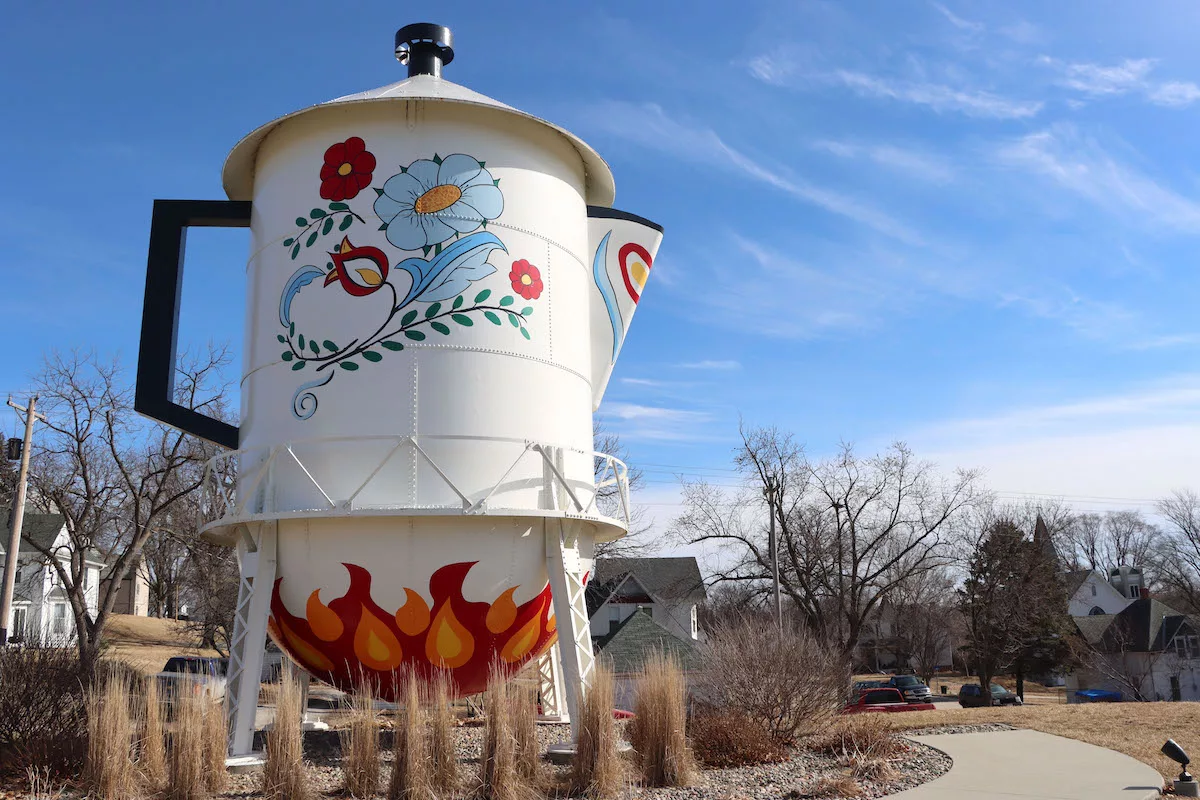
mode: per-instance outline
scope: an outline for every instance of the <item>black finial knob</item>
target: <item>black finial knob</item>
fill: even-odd
[[[452,62],[454,55],[451,30],[447,27],[430,23],[414,23],[399,29],[395,35],[395,52],[397,60],[408,67],[408,76],[425,75],[440,77],[442,66]]]

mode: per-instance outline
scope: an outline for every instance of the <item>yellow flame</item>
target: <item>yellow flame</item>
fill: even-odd
[[[553,633],[556,632],[557,626],[557,620],[555,615],[551,614],[548,619],[546,625],[546,630]]]
[[[306,614],[309,625],[315,636],[319,639],[326,642],[333,642],[340,638],[344,631],[344,625],[340,617],[319,599],[319,589],[312,591],[306,605]]]
[[[364,606],[361,617],[355,633],[354,649],[360,660],[367,666],[375,670],[386,671],[394,669],[402,662],[403,654],[400,643],[388,627]]]
[[[405,587],[406,601],[397,611],[395,615],[396,624],[405,635],[415,636],[426,630],[430,623],[430,609],[420,594]]]
[[[512,625],[516,618],[518,610],[512,596],[518,587],[512,587],[501,594],[490,607],[485,619],[486,628],[493,634],[502,633]]]
[[[447,599],[435,617],[426,639],[426,656],[433,665],[445,668],[457,668],[467,663],[473,654],[474,640],[470,633],[454,616],[450,603]]]
[[[334,668],[332,662],[296,634],[281,620],[277,620],[278,627],[282,632],[293,654],[307,667],[319,670],[330,671]]]

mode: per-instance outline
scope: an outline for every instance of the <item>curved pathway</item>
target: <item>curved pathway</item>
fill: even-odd
[[[1163,780],[1157,770],[1126,755],[1074,740],[1029,730],[914,736],[912,740],[945,752],[955,762],[948,773],[928,783],[890,796],[888,800],[973,800],[1031,798],[1038,800],[1145,800],[1158,797]]]

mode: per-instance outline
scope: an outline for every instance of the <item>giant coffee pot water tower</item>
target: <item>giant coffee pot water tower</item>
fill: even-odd
[[[232,756],[250,753],[265,635],[312,675],[349,690],[364,675],[389,694],[402,669],[426,677],[444,669],[460,696],[482,691],[493,663],[510,674],[537,659],[545,710],[571,716],[593,668],[584,591],[595,544],[626,535],[629,505],[626,465],[592,449],[592,423],[662,237],[660,226],[613,208],[614,178],[599,154],[570,132],[442,78],[454,55],[449,28],[419,23],[396,32],[396,56],[408,69],[408,79],[287,114],[254,130],[234,147],[222,170],[228,201],[159,200],[154,204],[137,386],[138,411],[230,449],[207,465],[204,537],[236,547],[242,577],[229,675]],[[172,393],[184,234],[188,226],[250,227],[240,425],[236,427],[176,405]]]

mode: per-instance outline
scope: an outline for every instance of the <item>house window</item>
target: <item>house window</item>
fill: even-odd
[[[1089,611],[1089,615],[1094,616],[1103,615],[1106,613],[1102,607],[1095,606]]]
[[[16,570],[15,577],[15,582],[19,584],[22,580],[22,565],[18,563]]]
[[[53,613],[52,632],[56,635],[65,635],[67,631],[67,605],[60,603],[53,606]]]
[[[693,605],[691,608],[691,634],[692,638],[697,638],[698,632],[698,619],[697,606]]]
[[[12,628],[9,636],[10,640],[15,642],[23,640],[27,621],[27,609],[20,607],[16,607],[13,612],[13,619]]]
[[[1135,599],[1140,599],[1140,589],[1137,585],[1129,587],[1129,594],[1130,598]]]
[[[1096,597],[1097,595],[1097,589],[1096,587],[1094,584],[1090,585],[1091,593],[1092,597]]]

